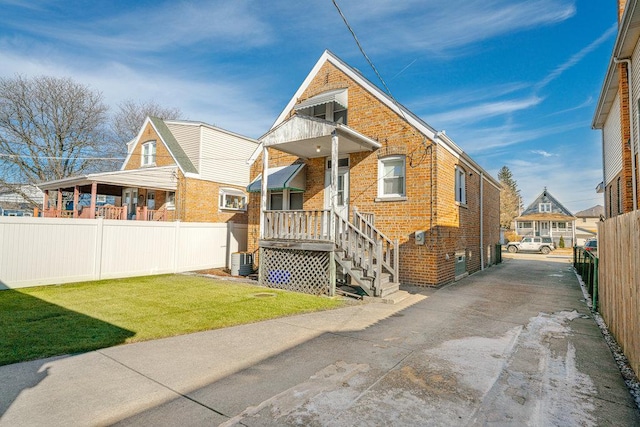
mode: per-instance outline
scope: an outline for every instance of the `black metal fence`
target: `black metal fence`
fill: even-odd
[[[586,251],[582,247],[573,246],[573,264],[576,271],[582,279],[592,299],[593,306],[593,310],[597,312],[598,304],[598,256],[592,252]]]

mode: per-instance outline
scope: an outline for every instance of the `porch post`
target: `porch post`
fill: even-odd
[[[57,198],[57,202],[56,209],[57,213],[56,217],[60,216],[61,218],[62,214],[62,191],[60,188],[56,191],[58,191]]]
[[[90,214],[89,218],[91,219],[95,219],[96,209],[96,204],[97,186],[97,182],[92,182],[91,189],[91,193],[90,210],[89,214]]]
[[[268,148],[263,144],[263,151],[262,155],[263,163],[261,197],[260,232],[260,239],[264,238],[265,219],[267,208],[268,184],[268,165],[269,161],[268,154]]]
[[[75,186],[74,187],[73,206],[73,218],[77,218],[78,216],[78,208],[79,194],[79,190],[77,185]]]
[[[45,190],[44,192],[43,207],[43,217],[45,214],[45,212],[49,210],[49,190]]]
[[[331,208],[330,221],[330,235],[333,241],[335,238],[335,217],[337,197],[338,166],[338,137],[335,129],[332,133],[331,158],[331,175],[330,198],[331,202],[330,204]]]

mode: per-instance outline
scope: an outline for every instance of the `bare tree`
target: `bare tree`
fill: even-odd
[[[19,75],[13,78],[0,78],[0,186],[17,189],[20,184],[31,184],[64,178],[107,168],[114,168],[122,158],[109,161],[116,149],[108,132],[108,107],[103,103],[102,94],[70,79],[45,76],[27,78]]]
[[[116,139],[123,145],[133,139],[137,134],[147,116],[157,117],[163,119],[179,119],[182,115],[180,108],[170,108],[161,106],[153,101],[141,102],[137,102],[133,100],[126,100],[118,105],[118,110],[114,115],[112,122],[112,128]]]

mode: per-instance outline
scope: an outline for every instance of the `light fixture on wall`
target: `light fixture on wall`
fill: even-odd
[[[321,149],[321,147],[322,146],[318,145],[316,147],[316,152],[319,153],[320,153]]]

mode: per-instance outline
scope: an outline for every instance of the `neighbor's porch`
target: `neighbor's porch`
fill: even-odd
[[[164,221],[175,221],[175,193],[177,186],[177,178],[174,167],[100,173],[52,181],[40,184],[44,196],[42,217],[95,219],[100,218],[117,220]]]

